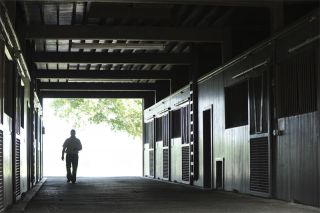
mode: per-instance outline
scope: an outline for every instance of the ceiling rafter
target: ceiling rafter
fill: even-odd
[[[87,16],[90,18],[106,18],[113,17],[111,18],[130,19],[139,19],[164,20],[169,20],[175,16],[172,12],[172,5],[143,5],[121,4],[106,4],[102,2],[94,2],[91,6]]]
[[[43,98],[146,98],[155,97],[155,91],[41,91],[39,95]]]
[[[37,70],[35,73],[35,78],[40,79],[117,79],[145,79],[164,80],[168,80],[172,79],[174,75],[174,71],[151,70],[115,70],[103,71],[99,71],[91,70],[93,71],[81,70]]]
[[[166,4],[187,5],[203,5],[224,6],[234,6],[255,7],[265,7],[269,6],[272,1],[274,2],[277,0],[92,0],[89,2],[96,2],[115,3],[136,4]],[[46,0],[44,1],[47,2],[74,2],[74,0]],[[40,2],[45,0],[18,0],[16,1],[40,1]],[[77,2],[88,2],[88,0],[77,0]],[[312,1],[310,0],[305,0],[308,1]]]
[[[80,25],[69,26],[43,25],[27,25],[23,30],[25,39],[44,39],[67,40],[124,40],[157,41],[202,42],[224,42],[224,34],[225,30],[220,28],[199,28],[177,27],[168,27],[134,26],[106,26],[92,25],[88,26]]]
[[[42,82],[37,84],[37,88],[41,91],[62,91],[60,90],[67,91],[155,91],[156,89],[156,84],[154,83],[85,83],[81,82],[81,83],[77,82],[59,83],[54,83]]]
[[[36,63],[56,63],[77,64],[81,63],[86,64],[160,64],[185,65],[189,65],[191,62],[191,54],[187,54],[153,53],[133,53],[135,54],[127,53],[112,53],[82,52],[84,53],[76,52],[37,52],[33,54],[33,61]]]

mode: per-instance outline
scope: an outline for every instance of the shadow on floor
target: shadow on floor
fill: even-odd
[[[148,212],[157,213],[180,212],[186,213],[219,212],[250,212],[254,213],[261,212],[286,212],[290,213],[307,212],[319,212],[320,209],[306,206],[293,204],[275,200],[265,199],[232,193],[201,190],[193,187],[156,181],[139,177],[99,177],[95,178],[87,177],[80,177],[76,184],[67,183],[65,178],[59,177],[49,177],[37,194],[27,207],[26,212],[31,213],[37,212],[45,213],[57,212],[61,213],[68,212],[75,212],[79,213],[86,212],[106,212],[137,213]]]

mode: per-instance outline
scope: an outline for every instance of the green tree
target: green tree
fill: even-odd
[[[112,130],[119,131],[123,131],[134,137],[141,137],[142,133],[142,101],[139,99],[73,99],[57,99],[52,102],[52,106],[54,110],[55,115],[67,121],[73,123],[74,127],[79,127],[89,124],[106,124],[110,126]]]

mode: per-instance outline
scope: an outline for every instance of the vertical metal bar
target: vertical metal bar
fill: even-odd
[[[153,150],[153,173],[152,175],[155,179],[156,177],[156,141],[155,136],[156,136],[155,132],[157,130],[155,129],[156,127],[155,122],[156,124],[156,120],[154,117],[152,124],[152,142],[153,148],[152,146]]]
[[[256,78],[253,78],[252,81],[252,96],[253,112],[254,128],[254,132],[256,135],[257,131],[257,116],[256,101]]]
[[[264,91],[265,93],[264,88],[265,88],[264,86],[265,82],[264,77],[264,72],[263,70],[261,77],[261,92],[260,96],[261,94],[260,107],[260,113],[259,128],[259,132],[263,132],[263,114],[264,98]]]
[[[4,178],[3,171],[4,167],[3,169],[4,164],[3,163],[3,132],[4,131],[0,130],[0,190],[1,188],[0,193],[0,212],[4,212]]]

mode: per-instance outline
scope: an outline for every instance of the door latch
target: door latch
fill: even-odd
[[[273,131],[273,136],[280,136],[284,134],[284,131],[282,130],[276,129],[274,130]]]

